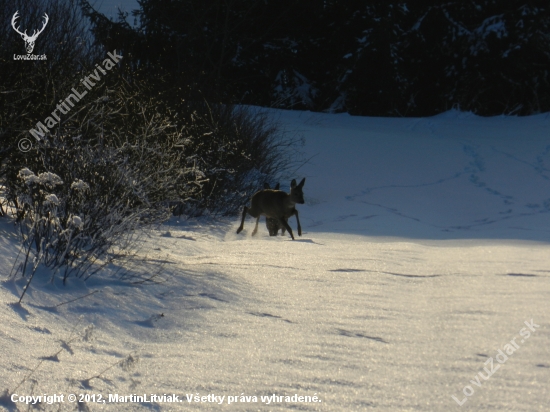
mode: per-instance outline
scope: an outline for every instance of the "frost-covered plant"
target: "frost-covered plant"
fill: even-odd
[[[44,205],[47,206],[51,205],[54,206],[59,206],[60,203],[59,200],[55,194],[48,194],[45,196]]]
[[[71,184],[71,189],[75,190],[78,193],[86,193],[90,189],[88,184],[79,179],[78,179]]]
[[[79,216],[71,216],[68,220],[71,226],[76,228],[78,229],[82,229],[84,225],[83,221],[82,220]]]
[[[25,252],[21,270],[22,275],[26,274],[31,257],[33,262],[28,283],[21,297],[22,298],[40,263],[53,269],[58,269],[63,266],[68,268],[76,261],[86,260],[86,256],[82,254],[82,242],[89,243],[92,239],[82,231],[84,224],[81,218],[75,215],[67,215],[67,196],[58,195],[63,192],[63,180],[56,174],[49,172],[42,173],[37,176],[27,168],[22,168],[18,174],[21,183],[19,197],[19,225],[23,242],[22,247]],[[85,182],[78,181],[73,183],[81,184]],[[55,190],[59,193],[57,194],[50,191]],[[85,198],[80,198],[81,202]]]
[[[182,150],[173,148],[174,142],[166,138],[171,136],[179,140],[179,135],[167,133],[162,138],[155,140],[140,134],[132,144],[108,145],[90,141],[75,145],[72,140],[64,136],[55,136],[45,145],[42,155],[42,164],[52,171],[36,174],[27,167],[18,171],[16,184],[12,184],[12,191],[23,241],[24,261],[20,268],[24,276],[29,275],[29,285],[39,264],[46,266],[65,280],[71,275],[87,279],[100,268],[113,260],[115,255],[132,246],[144,226],[160,223],[171,216],[170,201],[185,199],[200,191],[203,175],[196,169],[194,160],[182,157]],[[150,126],[149,132],[157,133]]]

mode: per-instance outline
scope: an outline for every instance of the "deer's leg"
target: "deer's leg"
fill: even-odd
[[[291,227],[288,224],[285,218],[280,218],[280,223],[289,233],[292,238],[292,240],[295,240],[293,234]]]
[[[272,229],[270,225],[269,219],[270,218],[266,217],[266,228],[267,228],[270,235],[271,237],[272,235]],[[265,185],[264,183],[264,188],[267,189],[269,185],[266,183]]]
[[[285,227],[283,226],[281,226],[281,234],[283,237],[286,231]],[[284,220],[288,223],[288,219],[285,218]]]
[[[278,233],[279,226],[278,221],[279,220],[267,217],[266,218],[266,226],[269,232],[270,236],[276,236]]]
[[[241,223],[236,233],[238,234],[239,233],[243,230],[244,224],[245,219],[248,211],[248,207],[246,205],[243,210]]]
[[[252,233],[252,235],[255,235],[257,233],[259,220],[260,220],[260,215],[258,215],[257,219],[256,217],[256,222],[255,227]]]
[[[302,231],[299,219],[298,209],[297,211],[295,208],[294,213],[296,217],[298,229],[298,235],[300,236],[302,235]]]

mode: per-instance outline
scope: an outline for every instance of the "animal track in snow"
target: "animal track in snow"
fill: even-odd
[[[388,342],[382,338],[378,337],[370,336],[360,333],[359,333],[348,331],[344,329],[337,329],[338,334],[343,336],[350,337],[355,337],[364,338],[372,340],[383,343],[388,344]]]

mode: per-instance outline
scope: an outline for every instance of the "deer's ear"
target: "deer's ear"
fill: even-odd
[[[275,185],[275,190],[279,190],[280,188],[280,183],[277,183],[276,187]]]
[[[269,183],[265,182],[264,185],[264,189],[270,189],[270,187]]]
[[[294,178],[291,182],[291,188],[295,188],[296,186],[296,181]]]
[[[301,181],[298,186],[301,187],[303,187],[306,178],[304,177]]]

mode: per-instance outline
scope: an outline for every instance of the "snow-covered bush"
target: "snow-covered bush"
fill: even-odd
[[[4,176],[1,180],[10,207],[15,210],[23,240],[24,260],[17,268],[31,280],[40,263],[66,279],[70,276],[88,278],[98,267],[97,263],[108,264],[113,251],[132,247],[142,227],[163,222],[171,215],[170,205],[177,201],[182,202],[200,193],[204,175],[197,170],[196,159],[186,156],[184,137],[181,129],[167,116],[162,114],[156,101],[147,98],[122,81],[115,85],[108,99],[104,97],[105,90],[90,92],[90,99],[75,116],[63,121],[55,134],[49,134],[21,159],[13,158],[3,164]],[[26,160],[17,171],[18,160]]]
[[[9,182],[10,191],[17,194],[13,203],[16,210],[23,243],[23,261],[18,268],[23,276],[30,275],[29,283],[40,263],[66,279],[70,276],[88,278],[97,269],[92,267],[101,259],[104,264],[108,263],[111,252],[131,247],[140,228],[163,221],[169,217],[171,210],[165,196],[181,194],[175,190],[185,183],[189,187],[188,194],[200,187],[196,178],[199,174],[193,167],[183,168],[178,166],[178,157],[166,155],[166,150],[160,145],[137,144],[114,147],[86,144],[79,146],[71,139],[53,136],[41,153],[44,167],[55,171],[36,174],[27,167],[19,171],[15,184]],[[143,158],[136,155],[136,151],[145,151]],[[181,179],[177,185],[172,181],[172,177]]]

